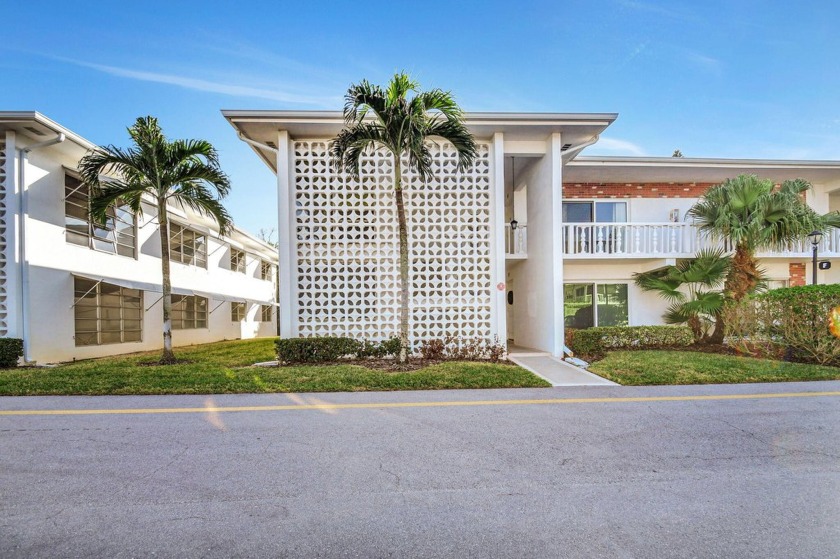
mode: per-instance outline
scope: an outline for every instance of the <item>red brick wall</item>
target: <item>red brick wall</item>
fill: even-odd
[[[806,265],[803,263],[789,263],[789,284],[791,287],[798,286],[802,286],[806,285]]]
[[[588,198],[697,198],[703,195],[707,189],[717,183],[705,183],[692,182],[688,183],[567,183],[563,185],[563,199]]]

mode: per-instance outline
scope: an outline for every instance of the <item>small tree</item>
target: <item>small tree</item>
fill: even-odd
[[[98,222],[105,222],[107,209],[115,204],[125,204],[136,214],[142,213],[141,199],[148,197],[157,207],[160,233],[163,301],[163,342],[162,365],[175,362],[172,346],[171,321],[171,294],[169,224],[167,204],[171,201],[212,217],[218,224],[223,235],[232,227],[232,220],[220,201],[228,194],[230,187],[229,179],[220,167],[217,152],[209,142],[202,140],[169,140],[164,136],[156,118],[149,116],[138,119],[128,130],[134,145],[126,150],[111,145],[93,150],[81,159],[79,167],[83,181],[91,190],[90,214]],[[110,176],[107,180],[100,179],[103,174]]]
[[[477,155],[476,144],[464,121],[464,116],[451,93],[438,89],[418,93],[419,84],[403,72],[393,76],[385,90],[364,80],[348,89],[344,111],[345,127],[331,143],[331,153],[335,165],[359,180],[362,156],[379,148],[387,149],[393,159],[395,200],[398,220],[400,291],[399,334],[402,347],[398,358],[401,363],[407,360],[409,345],[409,263],[408,230],[404,203],[403,156],[407,159],[408,167],[417,173],[424,182],[433,174],[432,156],[426,143],[427,139],[438,137],[451,143],[458,153],[458,169],[465,170],[472,165]]]
[[[675,265],[648,272],[634,274],[635,283],[643,290],[655,292],[671,303],[662,318],[668,324],[686,324],[691,328],[695,343],[707,341],[711,330],[719,320],[724,306],[724,297],[720,289],[731,264],[731,257],[724,255],[722,250],[707,249],[699,252],[694,258],[682,260]]]
[[[804,238],[813,230],[824,231],[838,220],[836,212],[822,217],[806,204],[803,196],[812,188],[808,182],[800,179],[786,181],[777,189],[772,181],[752,175],[740,175],[710,189],[704,195],[689,211],[688,215],[692,217],[702,232],[734,249],[733,259],[725,281],[723,293],[726,299],[737,302],[756,289],[762,279],[755,253],[759,250],[769,249],[784,250],[791,244]],[[722,344],[724,336],[724,320],[719,317],[712,341]]]

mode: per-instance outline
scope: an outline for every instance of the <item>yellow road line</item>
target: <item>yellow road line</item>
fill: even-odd
[[[401,408],[450,407],[567,404],[696,401],[765,399],[840,396],[840,391],[824,391],[822,392],[803,392],[680,396],[589,398],[522,399],[502,400],[415,402],[347,403],[296,404],[265,406],[239,406],[219,407],[215,406],[180,408],[146,408],[100,409],[32,410],[0,410],[0,416],[85,415],[134,414],[147,414],[245,412],[281,411]]]

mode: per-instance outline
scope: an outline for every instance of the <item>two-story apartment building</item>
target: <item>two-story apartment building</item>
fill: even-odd
[[[577,156],[615,120],[617,114],[468,113],[466,122],[478,141],[480,155],[471,170],[458,173],[454,149],[443,142],[434,144],[435,178],[424,185],[409,173],[407,201],[411,255],[411,317],[414,340],[451,335],[493,337],[560,356],[566,327],[658,324],[667,305],[654,294],[641,292],[632,282],[632,275],[687,258],[708,243],[686,219],[687,211],[709,186],[745,172],[780,181],[803,177],[815,186],[807,201],[820,213],[840,208],[840,161],[783,161]],[[340,335],[381,338],[395,334],[397,310],[396,230],[391,165],[384,152],[365,157],[360,182],[332,169],[327,146],[344,124],[339,112],[275,111],[222,111],[225,117],[277,176],[280,255],[280,333],[284,336]],[[770,280],[777,286],[803,282],[812,250],[807,238],[788,251],[760,255]],[[840,256],[839,236],[835,230],[823,238],[819,253],[826,259]],[[838,271],[821,272],[821,281],[836,281]]]
[[[0,112],[0,336],[24,338],[26,360],[40,363],[62,361],[162,348],[162,325],[160,237],[154,204],[144,204],[141,216],[121,208],[114,210],[105,224],[93,224],[88,216],[89,196],[76,171],[78,162],[95,145],[37,112]],[[173,341],[176,346],[220,340],[275,335],[276,249],[239,229],[221,238],[213,221],[186,208],[171,207],[171,268],[173,291]]]

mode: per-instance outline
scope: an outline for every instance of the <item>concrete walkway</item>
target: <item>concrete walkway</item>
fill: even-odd
[[[546,380],[554,386],[617,386],[617,384],[583,369],[565,362],[545,352],[513,346],[509,348],[508,359],[512,362],[528,370]]]

